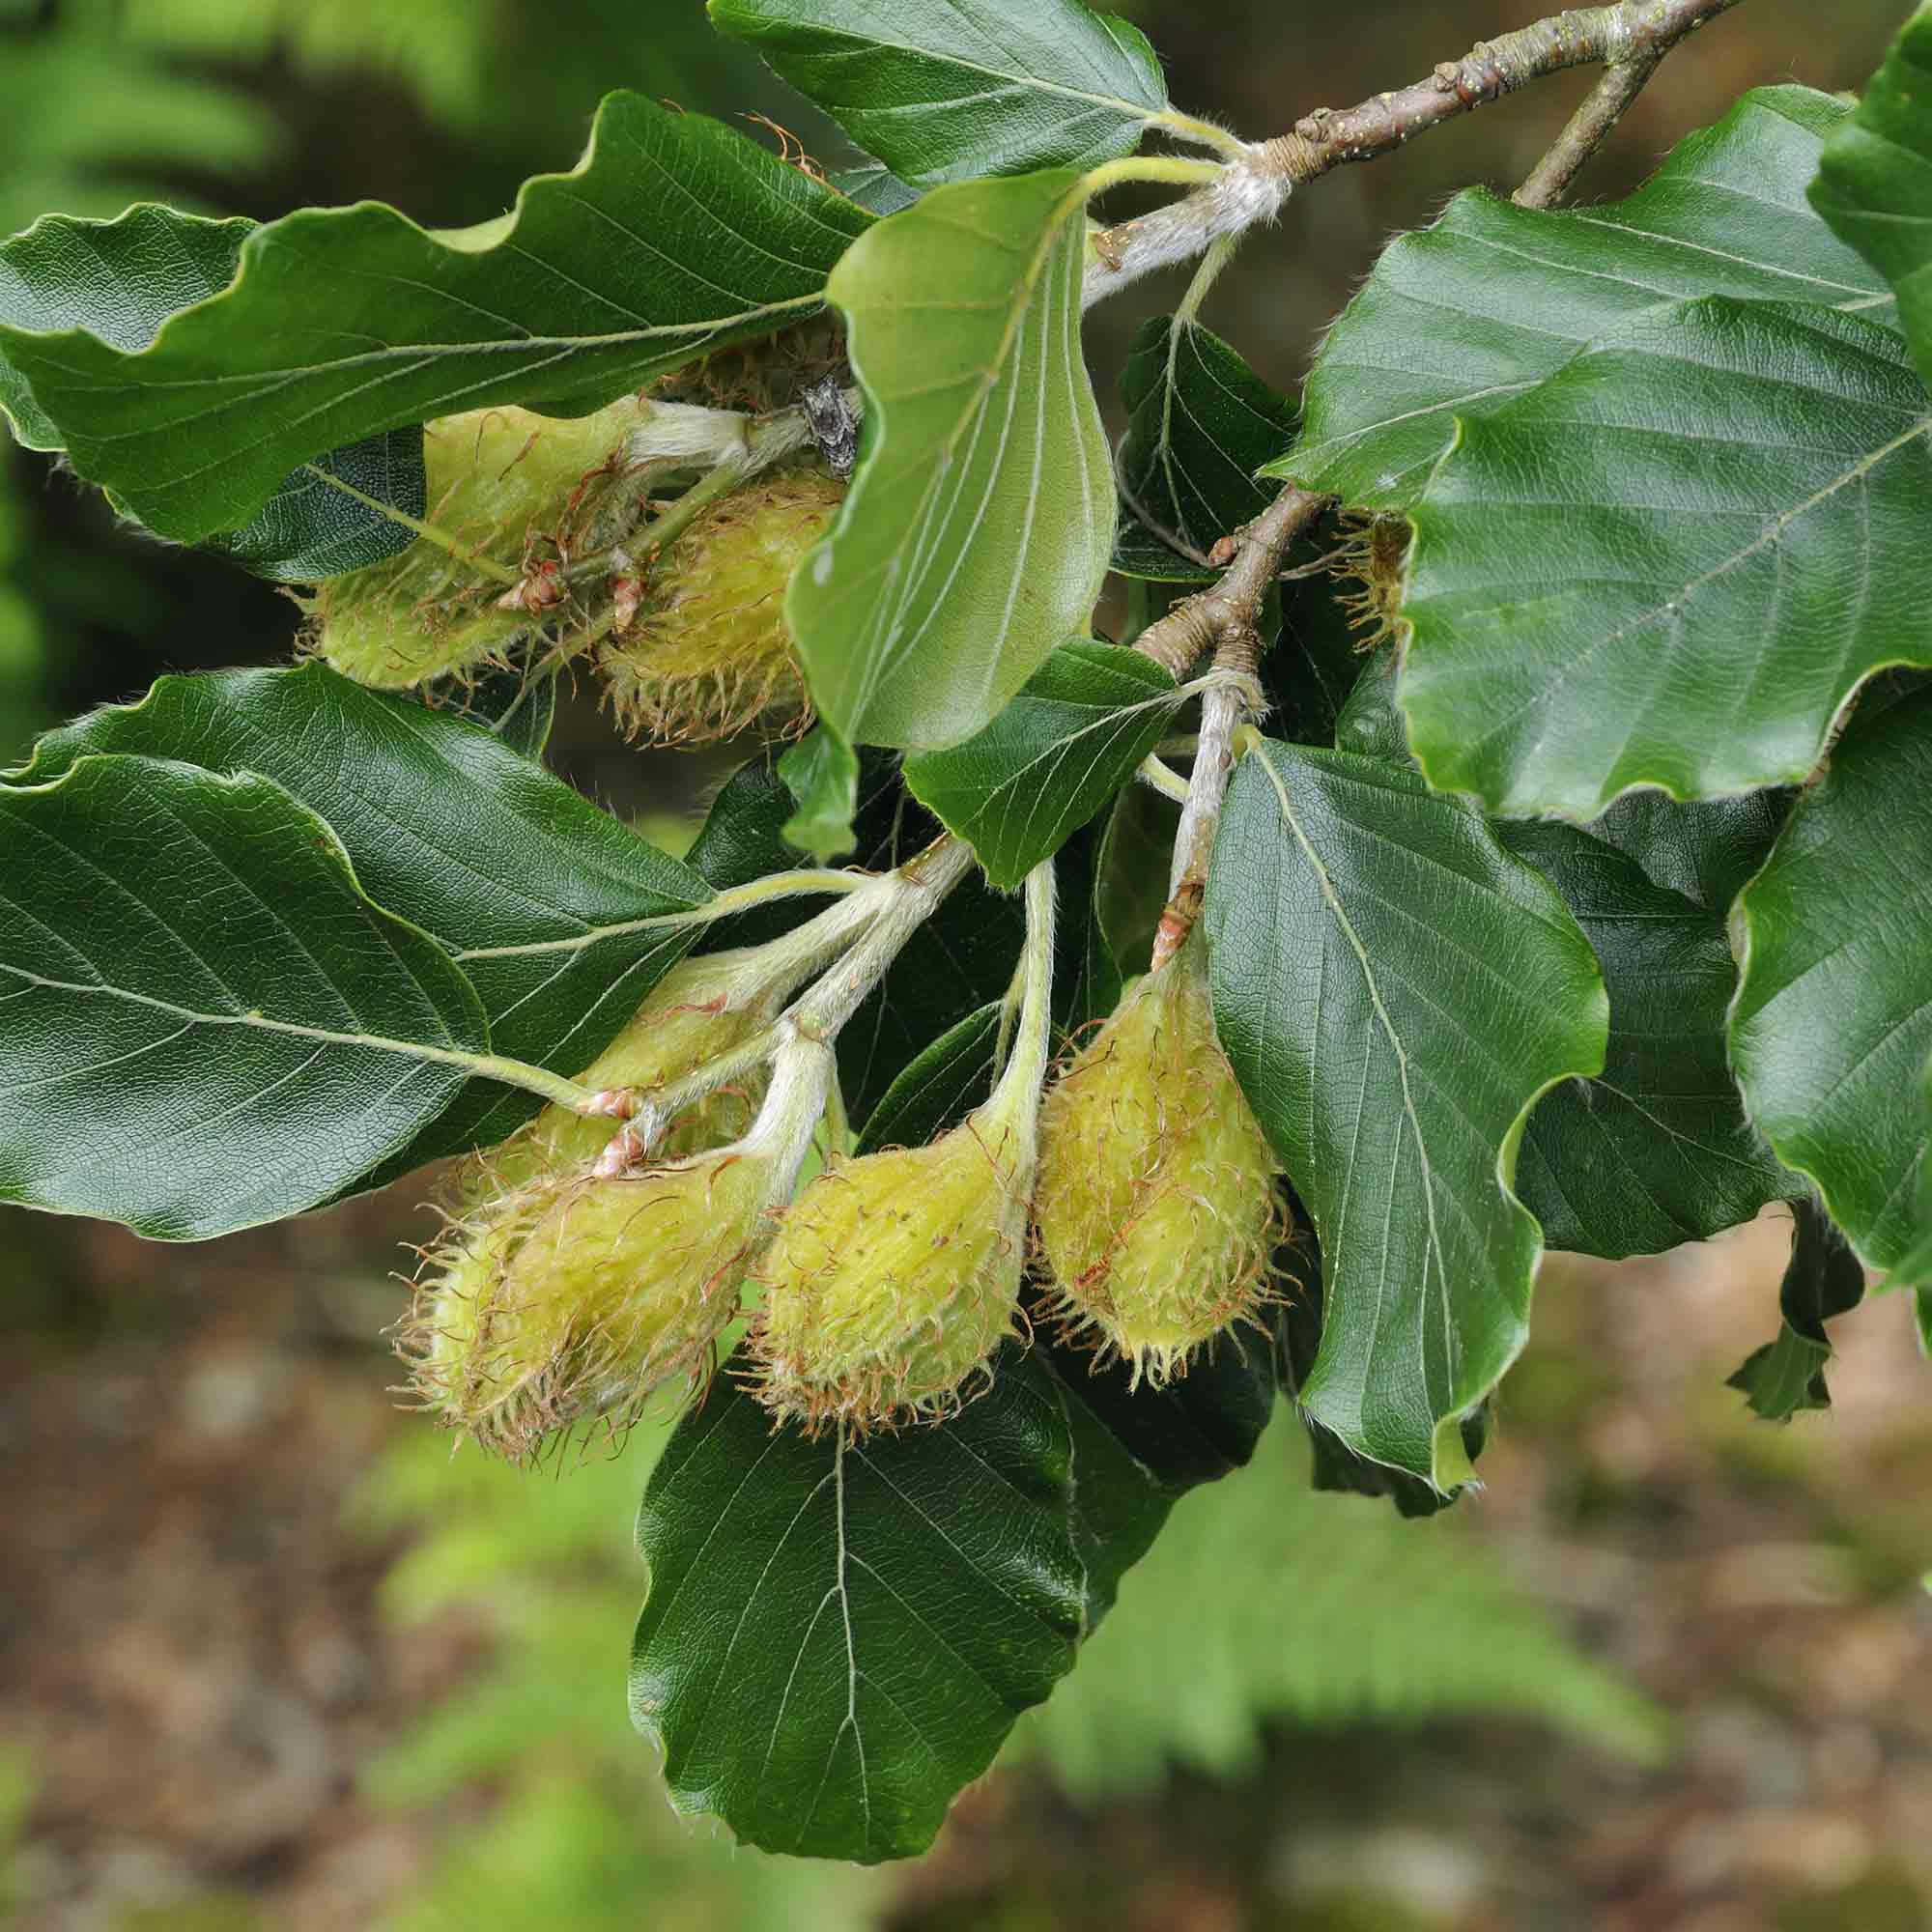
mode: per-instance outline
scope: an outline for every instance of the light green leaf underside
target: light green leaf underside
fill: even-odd
[[[1325,342],[1305,388],[1302,441],[1269,470],[1374,508],[1405,508],[1421,491],[1458,418],[1482,417],[1555,372],[1579,349],[1638,313],[1677,299],[1709,295],[1823,303],[1890,324],[1894,309],[1887,285],[1815,215],[1804,199],[1824,141],[1850,118],[1845,102],[1802,87],[1777,87],[1747,94],[1723,120],[1681,142],[1653,180],[1622,203],[1558,213],[1520,209],[1481,189],[1459,195],[1436,224],[1393,243]]]
[[[777,328],[816,309],[831,267],[870,219],[854,205],[724,125],[620,92],[606,99],[580,167],[526,184],[513,221],[488,246],[451,246],[380,203],[297,213],[248,235],[231,286],[166,322],[150,346],[130,354],[82,329],[0,328],[0,348],[63,439],[76,467],[161,533],[190,541],[247,523],[295,467],[341,443],[455,411],[511,402],[573,415],[721,345]]]
[[[1803,798],[1770,861],[1741,899],[1743,980],[1732,1023],[1732,1054],[1752,1118],[1784,1162],[1815,1179],[1831,1213],[1869,1267],[1886,1270],[1903,1260],[1919,1233],[1918,1184],[1930,1139],[1921,1078],[1932,1053],[1932,898],[1924,863],[1932,847],[1932,691],[1897,702],[1837,748],[1821,781]]]
[[[856,841],[854,824],[860,770],[858,755],[829,725],[822,724],[781,756],[778,769],[798,806],[781,830],[786,845],[825,863],[852,852]]]
[[[1299,1394],[1306,1412],[1358,1454],[1450,1489],[1467,1473],[1455,1424],[1494,1387],[1521,1347],[1541,1243],[1535,1222],[1509,1191],[1523,1124],[1537,1098],[1562,1078],[1594,1075],[1604,1065],[1605,991],[1587,941],[1549,883],[1507,855],[1467,803],[1431,793],[1415,774],[1360,756],[1265,742],[1237,766],[1209,876],[1207,908],[1216,1015],[1222,1042],[1316,1226],[1327,1287],[1321,1352]]]
[[[1894,332],[1828,308],[1719,298],[1668,306],[1637,319],[1505,409],[1465,424],[1418,504],[1405,617],[1413,630],[1400,691],[1416,760],[1436,786],[1477,794],[1499,815],[1593,818],[1628,788],[1652,784],[1687,800],[1802,781],[1821,757],[1842,707],[1862,681],[1884,666],[1932,664],[1932,607],[1921,593],[1922,562],[1932,543],[1932,405]]]
[[[1859,251],[1897,293],[1900,316],[1923,379],[1932,386],[1932,9],[1923,7],[1907,25],[1872,80],[1854,117],[1828,142],[1810,199],[1837,235]]]
[[[1061,641],[1085,630],[1103,580],[1114,531],[1115,498],[1106,443],[1081,352],[1079,327],[1084,231],[1078,176],[1064,171],[943,187],[871,230],[840,262],[828,291],[850,324],[850,357],[867,398],[867,452],[833,532],[794,573],[787,608],[817,707],[850,742],[923,750],[953,745],[987,724]]]
[[[1712,905],[1652,882],[1635,861],[1590,831],[1545,822],[1503,827],[1503,843],[1555,884],[1598,954],[1611,1006],[1605,1068],[1596,1079],[1566,1081],[1539,1101],[1524,1135],[1517,1170],[1517,1192],[1540,1222],[1548,1246],[1614,1260],[1655,1253],[1735,1227],[1797,1185],[1751,1132],[1727,1057],[1726,1022],[1738,977],[1726,935],[1728,896]]]
[[[170,315],[217,293],[232,281],[243,243],[256,225],[244,219],[213,220],[155,205],[140,205],[108,222],[49,215],[0,245],[0,324],[43,333],[84,327],[117,351],[136,355],[147,348]],[[358,440],[297,468],[246,526],[212,540],[210,546],[265,576],[287,582],[312,582],[377,561],[405,548],[414,533],[380,509],[331,485],[327,476],[340,477],[364,497],[418,518],[425,511],[421,435],[413,425]],[[0,355],[0,408],[26,447],[50,451],[64,447],[61,432],[41,410],[21,375]]]
[[[30,1206],[121,1221],[155,1238],[196,1239],[298,1212],[333,1196],[415,1135],[453,1099],[490,1041],[480,1006],[461,971],[431,938],[368,900],[328,827],[275,783],[252,774],[224,777],[159,760],[86,757],[49,786],[0,789],[0,1193]]]
[[[923,187],[979,176],[1019,175],[1058,166],[1091,167],[1132,152],[1146,124],[1169,104],[1160,64],[1145,37],[1128,23],[1070,0],[710,0],[710,17],[721,31],[748,42],[780,74],[830,114],[855,142],[907,183]]]
[[[295,669],[258,669],[160,679],[138,705],[106,707],[41,740],[31,763],[8,782],[45,783],[90,753],[138,753],[225,773],[258,771],[327,821],[374,900],[438,938],[462,966],[481,1000],[495,1051],[570,1076],[590,1065],[691,943],[697,928],[674,923],[712,895],[705,882],[484,729],[397,696],[368,691],[317,663]],[[424,1137],[398,1155],[397,1170],[503,1137],[535,1109],[533,1096],[480,1080]]]
[[[972,843],[992,883],[1011,890],[1101,809],[1165,734],[1181,700],[1172,678],[1151,660],[1129,649],[1079,639],[1057,650],[990,725],[955,748],[908,759],[903,770],[909,790],[952,831]]]

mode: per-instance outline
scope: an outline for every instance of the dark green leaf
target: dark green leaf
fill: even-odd
[[[1553,882],[1596,950],[1610,998],[1610,1029],[1605,1069],[1596,1079],[1568,1081],[1542,1098],[1529,1122],[1518,1164],[1517,1193],[1541,1223],[1548,1246],[1614,1260],[1662,1251],[1743,1223],[1795,1185],[1750,1127],[1727,1058],[1726,1022],[1738,977],[1726,935],[1728,900],[1712,907],[1654,883],[1634,859],[1583,830],[1546,822],[1503,828],[1503,843]]]
[[[1928,1352],[1932,1352],[1932,1323],[1925,1321],[1932,1313],[1932,1137],[1928,1138],[1927,1151],[1921,1159],[1917,1191],[1918,1219],[1914,1238],[1903,1259],[1896,1264],[1886,1286],[1918,1289],[1920,1299],[1920,1319],[1928,1338]],[[1927,1122],[1932,1125],[1932,1064],[1928,1064],[1922,1090]]]
[[[415,530],[375,506],[387,505],[412,518],[425,511],[426,480],[422,431],[414,424],[378,434],[318,457],[295,469],[256,516],[240,529],[203,538],[202,547],[229,557],[261,576],[277,582],[306,583],[352,572],[399,553],[415,540]],[[331,478],[348,485],[356,495],[336,487]]]
[[[1864,1272],[1855,1253],[1817,1204],[1805,1196],[1793,1202],[1794,1227],[1791,1258],[1780,1290],[1781,1329],[1776,1340],[1752,1353],[1727,1383],[1745,1393],[1754,1413],[1770,1421],[1786,1421],[1800,1411],[1830,1408],[1831,1401],[1824,1372],[1833,1352],[1824,1322],[1856,1307],[1864,1296]]]
[[[223,290],[234,277],[244,242],[256,224],[243,219],[214,220],[145,204],[106,223],[50,215],[0,245],[0,324],[41,333],[84,328],[116,350],[134,355],[147,349],[171,315]],[[265,576],[287,582],[310,582],[361,567],[397,553],[413,540],[413,530],[329,483],[336,476],[368,497],[416,518],[425,513],[421,431],[412,425],[360,440],[295,468],[250,523],[208,545]],[[0,407],[26,446],[52,451],[64,447],[62,433],[38,406],[21,375],[0,353]]]
[[[427,705],[483,729],[525,757],[540,760],[548,746],[555,716],[558,681],[554,675],[529,674],[520,668],[487,673],[471,685],[454,684],[416,694]]]
[[[1378,656],[1363,648],[1366,636],[1355,628],[1340,601],[1334,580],[1324,575],[1284,586],[1280,639],[1264,657],[1261,674],[1270,701],[1270,732],[1293,742],[1329,746],[1338,743],[1337,733],[1352,696],[1382,668],[1392,668],[1392,652]],[[1323,524],[1310,542],[1292,551],[1290,562],[1303,565],[1333,543],[1333,527]],[[1343,745],[1343,749],[1372,750],[1372,743]]]
[[[1236,351],[1209,330],[1179,317],[1156,317],[1142,325],[1130,351],[1121,385],[1130,423],[1117,461],[1123,506],[1147,531],[1200,566],[1221,538],[1233,534],[1267,507],[1276,491],[1256,479],[1256,472],[1291,446],[1298,419],[1293,406],[1257,376]],[[1130,569],[1136,552],[1115,565]]]
[[[381,204],[298,212],[249,233],[227,289],[170,320],[149,346],[133,351],[70,326],[0,327],[0,348],[65,441],[75,466],[159,532],[190,541],[247,524],[295,467],[339,444],[458,410],[518,402],[562,415],[585,413],[630,386],[723,345],[770,331],[817,310],[829,270],[870,220],[858,207],[724,125],[618,92],[601,107],[588,153],[577,170],[527,182],[512,217],[456,237],[436,237]]]
[[[1932,544],[1932,406],[1895,333],[1827,307],[1715,298],[1654,309],[1505,409],[1466,423],[1418,505],[1405,617],[1413,628],[1401,688],[1415,756],[1435,785],[1477,794],[1498,814],[1594,818],[1626,789],[1652,784],[1685,799],[1802,781],[1821,757],[1842,707],[1864,678],[1889,664],[1932,664],[1932,609],[1922,592],[1922,561]]]
[[[1435,225],[1396,242],[1327,338],[1305,389],[1303,440],[1273,470],[1364,506],[1404,508],[1418,496],[1452,433],[1452,418],[1473,421],[1557,371],[1577,351],[1624,321],[1673,298],[1719,295],[1831,304],[1886,321],[1893,307],[1885,283],[1811,212],[1804,197],[1825,140],[1848,122],[1846,102],[1804,88],[1780,87],[1747,93],[1719,123],[1682,141],[1650,182],[1624,202],[1560,213],[1521,209],[1482,189],[1459,195]]]
[[[966,1016],[910,1062],[870,1110],[854,1151],[862,1155],[888,1148],[924,1146],[988,1098],[998,1067],[1004,1004],[992,1003]]]
[[[864,456],[835,528],[794,574],[787,603],[792,626],[819,712],[851,743],[930,750],[956,743],[985,726],[1062,641],[1086,630],[1103,581],[1116,520],[1112,469],[1078,335],[1086,221],[1078,176],[1058,172],[940,188],[870,231],[839,263],[828,290],[850,323],[849,356],[867,399]]]
[[[1237,766],[1209,873],[1207,916],[1217,1027],[1245,1092],[1311,1212],[1327,1278],[1321,1350],[1300,1394],[1306,1410],[1358,1455],[1406,1470],[1447,1492],[1469,1474],[1460,1423],[1489,1394],[1521,1348],[1541,1243],[1535,1222],[1510,1191],[1522,1124],[1540,1095],[1565,1077],[1595,1074],[1604,1064],[1606,997],[1589,944],[1549,884],[1508,855],[1467,802],[1431,793],[1416,775],[1364,757],[1265,742]]]
[[[1116,535],[1108,569],[1133,582],[1185,584],[1212,582],[1220,573],[1211,567],[1183,556],[1145,526],[1123,503],[1120,508]]]
[[[1009,1350],[991,1390],[942,1428],[917,1428],[858,1442],[778,1430],[750,1393],[724,1376],[669,1442],[645,1492],[638,1539],[652,1575],[632,1655],[631,1700],[635,1720],[661,1744],[673,1803],[723,1817],[741,1840],[772,1851],[875,1861],[924,1850],[957,1789],[984,1771],[1020,1711],[1043,1698],[1069,1666],[1087,1620],[1086,1570],[1070,1527],[1075,1455],[1058,1384],[1042,1364]]]
[[[1389,1499],[1404,1519],[1427,1519],[1453,1505],[1462,1492],[1444,1493],[1406,1471],[1360,1457],[1298,1406],[1300,1391],[1319,1356],[1324,1310],[1325,1293],[1320,1246],[1299,1195],[1283,1182],[1289,1235],[1277,1250],[1274,1266],[1284,1292],[1273,1321],[1282,1387],[1297,1404],[1296,1414],[1311,1441],[1310,1481],[1318,1491]],[[1463,1420],[1461,1440],[1472,1464],[1486,1442],[1487,1406],[1483,1406]]]
[[[1175,802],[1146,785],[1136,784],[1122,791],[1109,815],[1099,842],[1094,896],[1094,922],[1119,977],[1132,977],[1148,972],[1161,916],[1165,909],[1179,809]]]
[[[1901,319],[1923,379],[1932,386],[1932,9],[1920,7],[1873,78],[1854,117],[1826,144],[1811,202],[1838,235],[1857,249],[1896,292]]]
[[[86,756],[49,784],[0,788],[0,1195],[31,1206],[123,1221],[154,1238],[198,1239],[300,1211],[331,1197],[409,1142],[454,1100],[491,1042],[483,1014],[464,974],[432,939],[367,899],[330,828],[270,780],[249,773],[227,777],[156,759]]]
[[[782,838],[782,826],[797,806],[792,793],[777,770],[776,761],[762,754],[741,765],[722,788],[686,858],[688,865],[717,889],[736,886],[796,866],[799,855]]]
[[[1822,780],[1804,795],[1765,867],[1740,902],[1743,981],[1732,1020],[1732,1055],[1752,1119],[1782,1161],[1816,1181],[1828,1210],[1869,1267],[1888,1270],[1903,1257],[1916,1235],[1916,1184],[1929,1137],[1920,1079],[1932,1052],[1932,894],[1927,891],[1925,857],[1932,848],[1932,691],[1899,701],[1838,746]]]
[[[1727,914],[1738,894],[1765,862],[1788,815],[1794,797],[1788,789],[1754,792],[1744,797],[1682,804],[1654,789],[1629,793],[1588,828],[1592,835],[1634,859],[1657,886],[1693,900],[1719,915]]]
[[[1336,748],[1385,762],[1413,768],[1406,726],[1398,702],[1400,661],[1395,651],[1386,649],[1368,659],[1357,661],[1365,666],[1335,719],[1333,738]]]
[[[1274,1409],[1278,1386],[1269,1338],[1254,1331],[1231,1331],[1180,1379],[1161,1391],[1130,1387],[1130,1373],[1118,1362],[1096,1372],[1092,1355],[1053,1341],[1041,1345],[1045,1359],[1060,1380],[1074,1445],[1074,1531],[1085,1564],[1089,1632],[1112,1606],[1122,1577],[1152,1546],[1179,1495],[1247,1463]]]
[[[375,901],[436,936],[461,964],[481,998],[496,1051],[568,1075],[588,1066],[692,941],[693,927],[650,923],[690,910],[710,895],[704,881],[486,731],[405,698],[369,691],[317,663],[293,670],[260,669],[161,679],[138,705],[105,708],[43,739],[16,783],[48,781],[90,753],[144,753],[224,773],[262,772],[327,822]],[[433,1130],[397,1156],[406,1166],[502,1138],[536,1108],[534,1096],[478,1080]]]
[[[1166,733],[1179,700],[1173,678],[1150,659],[1126,648],[1081,639],[1059,648],[989,725],[959,746],[907,759],[903,772],[908,789],[953,832],[970,841],[993,884],[1015,889],[1038,862],[1051,856],[1119,790]]]
[[[822,724],[781,756],[777,769],[797,806],[781,830],[785,844],[825,863],[852,852],[856,841],[854,824],[860,770],[858,754],[830,725]]]
[[[243,243],[257,225],[246,218],[213,219],[148,203],[131,208],[109,222],[49,214],[0,245],[0,320],[10,327],[45,333],[84,327],[117,349],[137,351],[149,345],[167,318],[217,292],[232,281]],[[21,372],[0,354],[0,406],[20,442],[32,449],[56,452],[66,446],[60,430],[39,408]]]
[[[721,31],[749,42],[780,74],[832,116],[859,146],[907,182],[922,186],[984,175],[1019,175],[1063,165],[1088,167],[1132,153],[1147,123],[1169,104],[1160,65],[1147,40],[1133,26],[1070,0],[708,0],[711,18]]]

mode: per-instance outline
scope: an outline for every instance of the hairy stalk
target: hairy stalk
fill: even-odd
[[[1175,845],[1169,892],[1169,916],[1163,919],[1153,962],[1156,968],[1179,947],[1191,929],[1232,771],[1235,735],[1260,701],[1255,680],[1263,650],[1260,626],[1263,604],[1292,543],[1321,515],[1327,498],[1291,487],[1237,535],[1236,558],[1215,588],[1178,608],[1145,633],[1136,647],[1171,668],[1177,660],[1184,666],[1207,647],[1214,649],[1215,679],[1206,693],[1191,779]]]
[[[907,866],[883,875],[829,874],[825,877],[850,879],[858,889],[768,949],[781,956],[769,969],[766,990],[778,999],[823,971],[889,917],[896,923],[909,907],[918,915],[901,927],[892,957],[952,886],[935,887],[933,847]],[[622,1174],[645,1162],[668,1126],[687,1108],[776,1060],[797,1035],[796,1009],[725,1053],[715,1055],[681,1079],[644,1094],[608,1094],[611,1110],[627,1119],[626,1127],[610,1143],[595,1171],[601,1175]]]
[[[1578,66],[1603,65],[1620,73],[1575,120],[1523,190],[1554,199],[1589,156],[1663,56],[1690,34],[1737,4],[1739,0],[1622,0],[1617,4],[1572,10],[1479,43],[1460,60],[1440,62],[1428,78],[1343,110],[1319,109],[1298,121],[1292,132],[1247,148],[1205,190],[1103,232],[1094,242],[1097,261],[1087,276],[1086,298],[1090,304],[1157,269],[1193,258],[1218,242],[1275,216],[1289,192],[1346,163],[1375,159],[1426,131],[1550,75]]]
[[[888,972],[904,946],[974,867],[972,846],[949,835],[940,838],[893,875],[899,889],[878,915],[864,938],[791,1009],[780,1025],[793,1036],[827,1040],[833,1038]]]
[[[767,904],[794,896],[836,895],[851,898],[880,886],[882,877],[865,872],[802,867],[765,876],[739,887],[725,889],[689,911],[648,916],[555,940],[522,942],[493,947],[466,949],[453,955],[459,964],[492,958],[579,952],[616,937],[646,931],[711,923]]]

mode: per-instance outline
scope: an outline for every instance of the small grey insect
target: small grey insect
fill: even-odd
[[[813,440],[834,475],[842,480],[851,476],[858,453],[859,415],[854,404],[836,376],[828,376],[812,384],[802,394],[801,405]]]

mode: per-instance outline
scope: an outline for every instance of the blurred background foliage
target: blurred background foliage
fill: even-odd
[[[1307,1490],[1297,1432],[1278,1425],[1248,1472],[1186,1499],[1066,1687],[1032,1718],[929,1861],[899,1874],[779,1864],[672,1816],[622,1709],[624,1646],[641,1586],[628,1527],[662,1425],[640,1427],[624,1454],[532,1479],[483,1463],[389,1409],[376,1332],[399,1311],[394,1242],[420,1230],[408,1194],[185,1254],[0,1210],[0,1444],[34,1493],[0,1530],[0,1572],[22,1578],[0,1640],[0,1918],[38,1927],[716,1928],[888,1926],[905,1932],[1525,1925],[1926,1927],[1925,1890],[1894,1841],[1932,1841],[1932,1719],[1895,1701],[1932,1657],[1918,1575],[1932,1447],[1918,1420],[1838,1435],[1747,1429],[1718,1386],[1746,1321],[1774,1308],[1781,1229],[1732,1243],[1708,1348],[1685,1336],[1664,1295],[1718,1295],[1709,1270],[1587,1271],[1546,1283],[1538,1347],[1507,1393],[1488,1500],[1424,1524]],[[108,215],[140,197],[255,216],[374,195],[437,227],[500,213],[526,175],[573,163],[600,95],[619,84],[719,114],[767,114],[832,161],[837,137],[709,29],[694,0],[0,0],[0,225],[52,211]],[[9,448],[0,477],[0,768],[58,716],[139,693],[160,671],[276,659],[298,612],[269,585],[125,529],[72,478]],[[1589,82],[1578,75],[1301,195],[1216,289],[1207,319],[1286,388],[1382,242],[1468,182],[1519,179]],[[1399,81],[1546,9],[1536,0],[1362,0],[1349,7],[1119,0],[1162,49],[1176,99],[1255,136]],[[1686,129],[1765,79],[1856,87],[1903,10],[1898,0],[1753,0],[1669,64],[1585,183],[1594,197],[1627,191]],[[628,810],[687,811],[713,765],[639,760],[580,705],[560,724],[557,758],[585,788]],[[1096,316],[1091,348],[1106,396],[1136,324],[1179,294],[1156,283]]]

